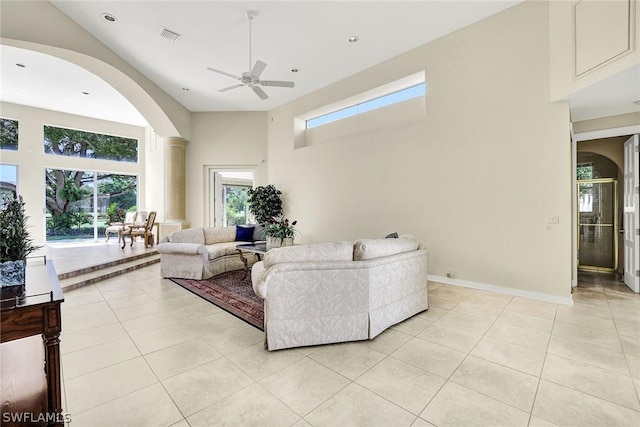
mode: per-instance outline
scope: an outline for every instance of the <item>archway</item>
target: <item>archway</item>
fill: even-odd
[[[16,47],[53,56],[76,65],[97,76],[109,84],[133,105],[160,137],[172,137],[179,136],[188,139],[189,129],[185,128],[180,132],[174,122],[153,97],[139,84],[128,75],[111,65],[94,57],[66,49],[24,41],[2,38],[0,44]]]

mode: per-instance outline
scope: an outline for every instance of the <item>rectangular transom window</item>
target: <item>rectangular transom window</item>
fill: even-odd
[[[348,107],[306,120],[306,128],[309,129],[363,113],[425,95],[426,91],[426,83],[422,83],[365,101],[359,103]]]
[[[48,154],[95,159],[112,160],[122,162],[138,162],[138,140],[130,138],[116,136],[57,127],[44,125],[44,152]]]

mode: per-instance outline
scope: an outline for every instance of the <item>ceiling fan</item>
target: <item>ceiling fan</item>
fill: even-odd
[[[246,13],[249,23],[249,65],[250,71],[244,72],[240,77],[233,74],[210,67],[206,69],[235,79],[242,82],[228,87],[226,87],[218,90],[218,92],[224,92],[244,86],[248,86],[263,100],[269,98],[268,96],[260,86],[287,87],[294,88],[294,82],[288,81],[260,80],[260,77],[267,65],[267,64],[259,60],[256,61],[255,65],[251,68],[252,61],[251,54],[251,22],[258,13],[254,11],[247,11]]]

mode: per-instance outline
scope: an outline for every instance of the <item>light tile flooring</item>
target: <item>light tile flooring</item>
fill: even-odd
[[[267,352],[263,347],[263,333],[160,276],[158,264],[90,286],[67,292],[63,309],[62,362],[65,411],[71,416],[73,426],[407,426],[549,426],[553,425],[640,426],[640,297],[618,283],[598,274],[582,274],[581,285],[574,294],[573,308],[430,282],[430,309],[388,330],[372,341],[359,342]]]
[[[117,236],[112,236],[107,243],[102,235],[97,243],[92,240],[82,241],[66,241],[50,242],[44,247],[33,253],[33,256],[39,256],[46,255],[47,259],[54,260],[55,269],[58,274],[79,270],[83,268],[118,260],[124,258],[156,250],[156,246],[145,248],[144,244],[139,240],[131,247],[128,240],[124,249],[121,249]]]

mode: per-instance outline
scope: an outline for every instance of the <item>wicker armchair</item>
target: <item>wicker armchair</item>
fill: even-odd
[[[124,249],[126,242],[126,237],[129,236],[130,240],[130,246],[132,246],[133,242],[136,237],[143,237],[145,245],[144,247],[153,246],[153,228],[155,221],[156,215],[156,211],[150,211],[144,224],[137,223],[130,226],[123,231],[122,238],[122,249]]]

